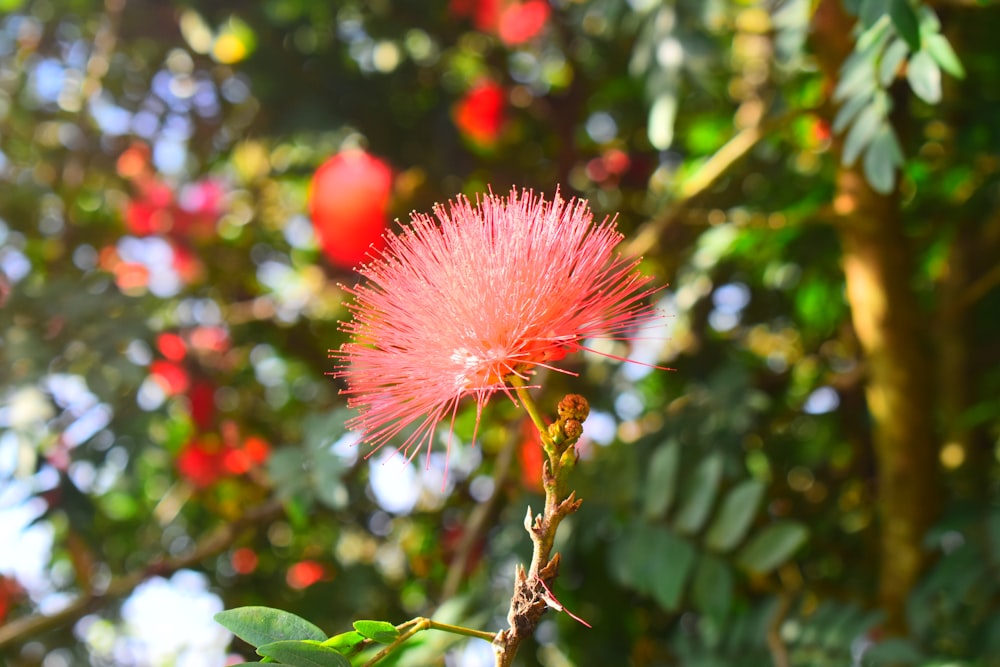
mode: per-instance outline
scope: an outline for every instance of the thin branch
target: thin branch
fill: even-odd
[[[0,650],[10,646],[19,645],[40,634],[74,622],[88,613],[104,604],[128,595],[149,577],[169,575],[179,570],[195,566],[205,559],[218,554],[228,548],[248,529],[280,515],[283,507],[277,502],[270,502],[252,509],[239,519],[221,526],[198,541],[193,548],[183,555],[175,557],[161,557],[144,568],[112,580],[104,592],[89,592],[78,597],[61,610],[49,615],[36,615],[16,620],[0,627]]]
[[[644,225],[626,246],[625,255],[640,256],[655,248],[664,230],[683,214],[696,198],[709,190],[740,160],[748,154],[762,139],[787,126],[792,119],[806,113],[811,113],[813,109],[802,109],[788,112],[758,125],[751,126],[739,132],[702,164],[699,170],[681,184],[669,206]]]

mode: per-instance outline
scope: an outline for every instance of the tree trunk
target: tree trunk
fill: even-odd
[[[872,423],[880,523],[878,600],[888,614],[886,630],[894,634],[905,632],[905,601],[926,560],[922,542],[939,506],[938,448],[934,428],[932,388],[936,373],[924,340],[930,327],[911,288],[913,263],[903,229],[898,196],[882,196],[872,190],[859,168],[839,167],[833,204],[843,253],[842,261],[853,324],[867,363],[866,400]],[[814,17],[814,36],[819,63],[834,83],[842,60],[851,51],[850,22],[838,0],[822,0]],[[834,150],[839,163],[840,146]]]

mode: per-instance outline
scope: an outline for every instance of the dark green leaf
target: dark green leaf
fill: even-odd
[[[925,36],[925,50],[942,69],[958,79],[964,78],[965,72],[963,67],[959,59],[948,40],[942,34],[937,33]]]
[[[912,665],[923,661],[924,656],[911,639],[893,638],[880,642],[866,651],[864,662],[865,666],[878,667],[884,665]]]
[[[668,511],[676,495],[677,475],[680,456],[680,443],[676,440],[670,440],[656,450],[650,458],[645,490],[644,515],[649,518],[654,518],[662,516]]]
[[[696,609],[713,619],[717,625],[721,626],[729,612],[733,589],[733,573],[731,568],[726,562],[719,558],[711,555],[704,555],[699,560],[694,575],[692,586],[692,600]]]
[[[906,42],[912,52],[917,52],[921,49],[920,28],[916,13],[908,0],[889,0],[889,14],[897,31]]]
[[[322,645],[332,648],[343,653],[347,653],[363,642],[365,639],[364,635],[356,631],[350,631],[338,634],[331,637],[322,643]]]
[[[654,598],[666,611],[676,611],[679,607],[684,589],[697,556],[694,546],[681,537],[667,530],[657,528],[651,537],[651,551],[649,555],[651,559],[650,588]]]
[[[390,643],[399,637],[399,632],[392,624],[384,621],[358,620],[353,623],[353,626],[357,632],[366,637],[380,643]]]
[[[322,641],[327,638],[323,631],[311,623],[289,612],[262,606],[247,606],[215,613],[214,620],[237,636],[255,647],[283,640],[308,640]]]
[[[941,100],[941,70],[930,54],[924,50],[914,54],[909,61],[907,68],[907,79],[914,93],[926,102],[933,104]]]
[[[750,542],[742,549],[738,557],[738,562],[743,568],[760,573],[767,573],[787,561],[806,540],[808,536],[808,530],[805,525],[799,522],[789,520],[772,524],[766,527],[752,538]]]
[[[862,25],[867,28],[871,26],[880,18],[886,14],[888,9],[887,0],[861,0],[858,11],[858,17]]]
[[[705,543],[708,548],[724,553],[734,548],[745,536],[756,514],[765,490],[765,485],[758,480],[750,479],[742,482],[733,488],[724,499],[706,534]]]
[[[291,667],[350,667],[350,662],[344,655],[329,647],[305,641],[295,641],[283,640],[259,646],[257,652],[262,656],[276,660]]]
[[[693,472],[684,490],[674,525],[679,532],[688,534],[696,532],[701,529],[708,517],[717,492],[723,466],[723,461],[720,453],[715,453],[700,462]]]

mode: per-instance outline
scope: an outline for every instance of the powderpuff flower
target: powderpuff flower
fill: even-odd
[[[622,238],[611,218],[596,225],[586,200],[564,201],[557,192],[552,202],[529,191],[512,190],[508,198],[489,193],[473,204],[464,196],[434,208],[434,217],[414,212],[410,226],[399,236],[388,236],[385,250],[358,271],[367,280],[345,290],[355,297],[349,306],[354,318],[341,327],[352,339],[330,355],[340,362],[332,375],[345,381],[349,406],[360,411],[347,425],[362,432],[364,441],[376,451],[409,429],[398,449],[411,460],[426,445],[428,460],[437,424],[446,418],[452,426],[461,400],[470,396],[477,404],[477,428],[484,405],[499,391],[514,399],[508,383],[514,375],[527,382],[538,367],[561,371],[552,364],[573,350],[584,349],[586,339],[624,337],[657,315],[648,301],[650,279],[637,271],[638,259],[623,258],[612,251]]]

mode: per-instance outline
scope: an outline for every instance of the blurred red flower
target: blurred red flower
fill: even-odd
[[[497,30],[500,39],[506,46],[516,46],[528,42],[542,32],[546,25],[551,12],[551,8],[546,0],[528,0],[524,2],[514,2],[506,5],[500,15]]]
[[[180,474],[198,488],[205,488],[211,486],[223,477],[222,456],[218,442],[212,439],[193,438],[183,447],[178,456],[176,464]]]
[[[361,150],[348,150],[333,156],[321,165],[315,173],[310,187],[309,210],[320,247],[330,262],[337,267],[350,269],[383,246],[382,236],[387,227],[389,202],[392,190],[393,174],[387,163]]]
[[[286,573],[286,582],[292,588],[300,590],[308,587],[326,578],[327,574],[326,568],[320,563],[314,560],[303,560],[291,566]]]
[[[454,15],[460,17],[471,17],[473,24],[479,31],[493,33],[496,29],[499,21],[501,6],[501,0],[451,0],[449,8]]]
[[[150,374],[168,396],[172,396],[186,392],[190,385],[190,379],[187,370],[182,366],[169,360],[154,360],[150,366]]]
[[[259,563],[259,558],[256,552],[252,549],[248,547],[240,547],[232,552],[230,558],[233,569],[239,574],[246,575],[255,571]]]
[[[449,8],[453,15],[460,17],[470,17],[476,29],[482,32],[496,34],[507,47],[515,46],[528,42],[543,31],[551,14],[551,7],[546,0],[507,1],[501,0],[451,0]]]
[[[492,147],[499,140],[506,118],[505,110],[506,102],[506,95],[503,87],[494,81],[484,81],[468,91],[456,106],[454,115],[456,125],[465,137],[476,144],[485,147]]]

